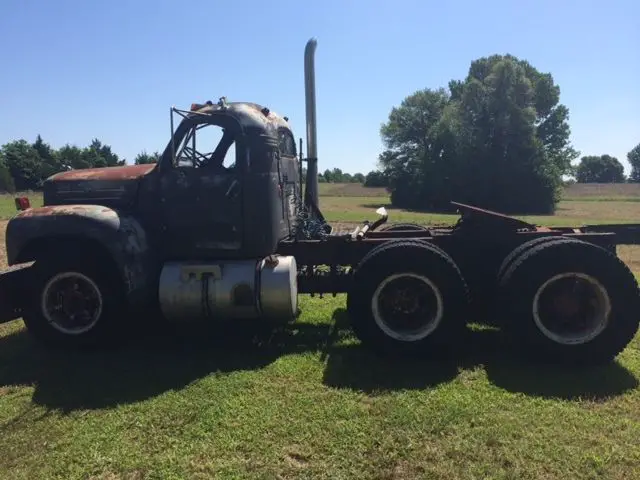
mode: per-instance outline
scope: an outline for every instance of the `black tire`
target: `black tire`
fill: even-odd
[[[555,236],[546,236],[544,237],[539,237],[521,244],[512,250],[504,259],[496,277],[497,281],[500,282],[505,273],[512,264],[524,253],[528,250],[538,245],[556,241],[567,240],[567,237]]]
[[[428,229],[421,225],[413,223],[398,223],[394,224],[386,225],[379,229],[379,231],[425,231]]]
[[[525,253],[531,249],[539,245],[554,242],[571,241],[571,238],[556,236],[545,236],[536,238],[519,245],[515,248],[504,258],[494,279],[495,280],[490,314],[488,316],[489,320],[487,323],[493,326],[499,327],[503,327],[502,323],[501,308],[499,296],[499,288],[498,286],[501,282],[504,275],[513,264]]]
[[[599,364],[611,361],[626,347],[636,334],[640,321],[640,292],[634,276],[626,265],[617,257],[607,250],[596,245],[574,239],[566,239],[560,242],[547,242],[527,250],[506,270],[500,282],[498,300],[501,310],[502,326],[529,357],[544,361],[574,364]],[[564,318],[559,308],[554,312],[550,302],[545,307],[544,284],[558,275],[576,273],[584,277],[581,281],[590,287],[596,296],[592,298],[595,312],[590,320],[578,319],[585,324],[581,337],[578,333],[559,332],[557,325],[553,326],[549,323],[551,316],[544,313],[554,313],[564,327],[568,324],[568,309],[577,309],[587,304],[587,299],[568,299],[569,290],[565,290],[567,303]],[[560,291],[554,296],[546,297],[557,303],[563,299]],[[577,320],[570,326],[575,327]]]
[[[380,353],[403,354],[420,354],[439,353],[449,349],[464,333],[469,312],[469,294],[467,285],[459,269],[451,257],[439,248],[427,242],[407,240],[389,242],[372,250],[364,257],[355,270],[353,287],[347,297],[347,307],[353,331],[363,344]],[[413,321],[422,323],[413,334],[389,326],[390,316],[384,317],[380,302],[374,304],[375,299],[383,299],[384,282],[393,281],[396,275],[400,275],[395,280],[413,283],[417,287],[425,287],[425,303],[435,300],[435,319],[429,322],[420,322],[423,317],[414,315]],[[422,314],[433,313],[433,309],[427,308]],[[401,322],[411,321],[407,316],[403,315]],[[383,291],[377,291],[382,285]]]
[[[98,258],[94,255],[81,251],[74,254],[70,252],[62,252],[53,257],[40,258],[36,260],[32,282],[29,289],[29,299],[23,313],[23,319],[29,333],[40,343],[49,347],[92,347],[104,344],[110,340],[115,340],[115,335],[122,331],[117,328],[123,324],[127,314],[123,282],[113,264],[106,260]],[[70,326],[68,317],[64,322],[48,321],[53,316],[46,314],[45,302],[49,303],[54,290],[64,277],[73,281],[79,282],[90,295],[80,295],[85,299],[90,297],[88,310],[94,308],[97,312],[94,321],[89,321],[82,325]],[[72,297],[65,292],[66,298]]]

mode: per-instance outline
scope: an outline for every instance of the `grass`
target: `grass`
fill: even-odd
[[[396,478],[633,478],[640,458],[640,394],[637,377],[640,372],[640,345],[637,340],[612,366],[576,372],[517,364],[501,346],[499,336],[492,330],[470,331],[462,354],[440,363],[383,361],[359,346],[346,326],[343,297],[303,300],[304,314],[298,323],[259,343],[241,330],[202,330],[154,336],[136,347],[113,353],[48,354],[33,347],[18,322],[0,327],[0,449],[0,475],[9,478]]]
[[[295,322],[271,333],[237,326],[218,327],[194,326],[162,329],[116,351],[57,353],[44,351],[33,345],[19,320],[0,327],[0,478],[15,479],[158,479],[205,478],[512,479],[640,479],[640,336],[611,365],[578,371],[519,363],[495,329],[471,328],[451,358],[433,362],[381,359],[360,346],[347,326],[344,297],[301,297],[302,316]],[[546,224],[640,221],[638,203],[622,201],[567,200]],[[373,217],[374,206],[388,202],[384,196],[354,196],[344,189],[340,195],[322,195],[322,208],[332,221],[350,223]],[[392,221],[450,222],[454,217],[392,211]],[[621,247],[620,256],[640,275],[640,256],[637,247]],[[0,216],[10,217],[9,200],[0,199]],[[0,242],[4,244],[4,222]]]

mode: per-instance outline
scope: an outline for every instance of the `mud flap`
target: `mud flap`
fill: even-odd
[[[26,289],[28,285],[28,280],[31,273],[33,263],[27,263],[8,268],[0,272],[0,324],[22,317],[22,307]]]

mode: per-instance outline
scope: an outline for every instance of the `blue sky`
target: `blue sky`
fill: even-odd
[[[561,88],[561,101],[570,108],[573,145],[583,154],[613,154],[627,166],[626,153],[640,141],[640,3],[633,0],[585,1],[473,1],[439,2],[399,0],[389,1],[219,1],[133,1],[1,0],[0,5],[0,55],[4,66],[0,75],[0,144],[18,138],[33,140],[38,133],[56,148],[68,142],[83,146],[96,136],[130,161],[140,150],[163,150],[169,138],[169,106],[188,108],[192,102],[219,99],[255,101],[291,118],[297,137],[304,136],[303,52],[306,41],[314,35],[318,40],[316,59],[320,169],[338,167],[351,172],[373,170],[382,148],[378,131],[392,107],[420,88],[445,86],[451,78],[463,79],[472,59],[496,53],[510,53],[526,59],[543,72],[551,72]]]

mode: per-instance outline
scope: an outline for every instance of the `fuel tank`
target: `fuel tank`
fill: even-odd
[[[169,262],[164,265],[160,275],[159,288],[159,303],[164,316],[170,321],[197,320],[247,319],[264,318],[279,321],[287,321],[294,317],[297,311],[297,266],[294,256],[274,256],[258,260],[233,260],[221,262]]]

